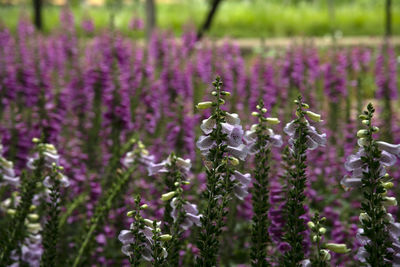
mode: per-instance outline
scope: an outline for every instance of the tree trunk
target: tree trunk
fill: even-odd
[[[42,30],[42,0],[33,0],[34,18],[34,24],[37,30]]]
[[[213,0],[211,7],[204,23],[199,30],[197,34],[197,40],[200,40],[203,36],[206,31],[208,31],[212,23],[212,21],[219,5],[222,1],[223,0]]]
[[[147,39],[150,40],[151,36],[156,25],[156,9],[155,0],[146,0],[146,29]]]
[[[385,11],[385,37],[390,37],[392,34],[392,16],[391,11],[392,1],[390,0],[386,0]]]

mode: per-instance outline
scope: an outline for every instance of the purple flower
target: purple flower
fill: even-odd
[[[306,145],[308,150],[313,150],[317,148],[319,146],[325,146],[326,142],[326,133],[320,134],[316,131],[315,127],[311,126],[307,120],[306,119],[307,131],[307,137]],[[284,128],[284,132],[289,135],[290,139],[289,140],[289,144],[293,145],[294,141],[298,136],[297,135],[296,128],[297,130],[298,125],[294,119],[293,121],[289,122]]]
[[[161,173],[167,173],[168,171],[168,166],[171,166],[171,161],[172,159],[170,155],[168,158],[160,163],[154,164],[156,163],[150,162],[150,163],[147,168],[149,176],[156,175],[154,174]],[[176,167],[183,173],[181,174],[187,175],[190,170],[191,166],[191,160],[189,159],[183,159],[179,157],[176,157]]]
[[[230,178],[231,180],[236,182],[233,188],[233,192],[238,199],[242,200],[249,194],[248,191],[248,187],[251,181],[251,177],[249,173],[243,174],[236,170],[235,170]]]
[[[197,208],[197,205],[187,202],[187,200],[185,204],[183,204],[183,209],[185,213],[185,218],[181,226],[184,230],[188,230],[191,226],[196,225],[200,227],[201,223],[200,219],[203,215],[199,215],[199,212]],[[177,203],[178,199],[175,197],[171,200],[170,206],[171,204],[172,209],[171,216],[173,218],[174,222],[177,220],[178,216]]]

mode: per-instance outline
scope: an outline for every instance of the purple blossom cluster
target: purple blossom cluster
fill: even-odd
[[[316,209],[326,218],[327,239],[334,243],[344,243],[353,250],[346,255],[332,254],[331,264],[345,266],[367,257],[363,248],[368,241],[362,234],[358,209],[361,205],[360,198],[352,188],[360,188],[365,167],[360,159],[366,155],[361,145],[355,152],[357,120],[355,111],[375,94],[377,106],[389,98],[394,108],[391,126],[393,141],[399,142],[398,85],[398,49],[392,46],[376,48],[358,46],[337,48],[334,52],[322,50],[315,46],[303,47],[294,45],[284,49],[269,49],[269,56],[246,54],[230,40],[219,46],[208,40],[197,43],[194,31],[189,27],[180,41],[167,33],[155,31],[147,47],[115,31],[97,32],[89,17],[80,25],[90,39],[78,39],[72,13],[66,9],[62,11],[60,28],[48,35],[39,34],[28,21],[21,19],[15,34],[0,25],[0,133],[2,144],[0,148],[0,222],[6,224],[18,205],[20,197],[12,192],[21,192],[24,174],[27,180],[32,179],[40,153],[33,153],[33,137],[42,137],[45,174],[32,201],[31,220],[27,221],[25,238],[21,240],[20,249],[10,254],[14,262],[21,260],[39,267],[43,250],[41,228],[47,222],[42,207],[49,198],[49,189],[55,185],[49,174],[53,164],[64,167],[57,177],[61,186],[60,217],[62,221],[58,248],[64,251],[58,260],[64,262],[79,249],[78,234],[86,231],[87,222],[96,217],[96,210],[117,176],[138,165],[122,188],[118,201],[113,202],[100,227],[95,229],[95,238],[89,247],[95,247],[84,257],[88,264],[103,266],[128,265],[118,254],[121,246],[115,242],[120,229],[126,229],[118,237],[124,247],[123,252],[129,256],[131,240],[130,218],[125,218],[127,207],[132,205],[132,195],[140,194],[152,209],[143,210],[144,217],[159,221],[164,217],[164,208],[160,197],[165,191],[161,176],[167,173],[171,151],[181,156],[177,161],[178,167],[190,184],[181,185],[185,192],[183,235],[186,246],[180,248],[182,266],[191,266],[197,256],[196,228],[202,227],[203,204],[201,195],[206,189],[205,173],[209,166],[202,166],[202,161],[216,145],[211,135],[216,126],[215,120],[208,112],[200,113],[194,105],[207,96],[211,80],[219,74],[224,84],[223,89],[231,93],[226,106],[228,112],[222,127],[228,156],[240,160],[232,175],[233,193],[221,243],[233,253],[221,253],[221,262],[233,264],[247,264],[249,256],[249,221],[253,214],[250,201],[254,187],[252,173],[255,165],[251,157],[256,153],[256,127],[251,125],[250,115],[260,99],[282,121],[289,124],[269,130],[268,146],[271,150],[269,197],[269,227],[271,259],[290,249],[282,237],[286,221],[284,210],[287,198],[287,187],[281,147],[287,145],[293,151],[293,142],[298,137],[291,113],[293,107],[292,100],[299,93],[328,119],[334,112],[327,105],[334,102],[337,108],[349,112],[339,112],[338,124],[333,127],[326,121],[316,130],[313,119],[319,120],[317,114],[309,113],[307,123],[307,140],[308,156],[305,213],[303,218],[308,222]],[[378,147],[382,150],[380,176],[390,170],[394,187],[387,197],[389,201],[399,195],[400,171],[398,167],[399,146],[377,141]],[[400,254],[398,216],[397,207],[387,207],[388,230],[392,241],[395,261]],[[152,228],[142,230],[145,237],[143,259],[151,261]],[[172,221],[179,217],[176,198],[172,197],[170,203]],[[143,22],[135,16],[128,26],[134,31],[142,30]],[[142,140],[130,153],[124,145],[133,137]],[[304,232],[305,255],[310,255],[310,229]]]

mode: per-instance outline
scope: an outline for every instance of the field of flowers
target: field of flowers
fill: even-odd
[[[66,11],[61,14],[60,27],[47,36],[37,33],[29,22],[20,19],[15,35],[0,25],[0,137],[0,266],[363,266],[400,266],[400,226],[396,199],[399,195],[400,119],[398,100],[398,51],[388,43],[378,47],[342,47],[316,48],[312,44],[292,46],[259,54],[243,55],[238,47],[228,41],[220,47],[210,42],[195,43],[195,33],[187,31],[179,42],[165,32],[156,32],[147,48],[115,31],[105,31],[89,38],[77,38],[72,15]],[[90,35],[91,29],[89,20],[84,28]]]

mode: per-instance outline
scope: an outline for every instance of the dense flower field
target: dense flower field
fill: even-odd
[[[61,18],[61,28],[47,36],[37,34],[30,23],[20,20],[15,36],[0,26],[0,131],[2,140],[0,163],[0,266],[138,266],[147,262],[157,266],[361,266],[400,266],[400,228],[396,198],[398,194],[400,144],[400,121],[398,111],[397,60],[395,50],[392,46],[318,49],[311,44],[297,45],[254,55],[243,55],[238,47],[228,41],[220,47],[206,41],[197,44],[193,33],[188,30],[180,42],[163,32],[155,33],[147,48],[111,30],[86,39],[77,39],[71,14],[64,12]],[[86,29],[91,36],[90,22],[86,21]]]

